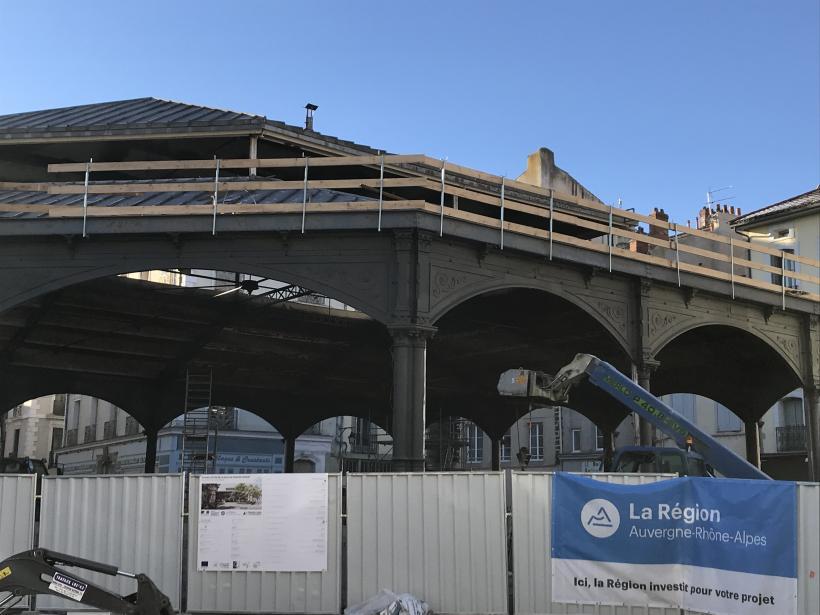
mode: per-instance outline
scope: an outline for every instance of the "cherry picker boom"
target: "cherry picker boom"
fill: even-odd
[[[541,372],[522,369],[508,370],[501,375],[498,385],[498,391],[501,395],[526,397],[535,402],[549,402],[553,405],[567,404],[571,388],[587,378],[589,382],[617,400],[673,439],[680,448],[694,450],[709,464],[727,478],[770,479],[765,473],[732,451],[660,400],[622,374],[610,364],[588,354],[577,354],[574,359],[554,376]]]

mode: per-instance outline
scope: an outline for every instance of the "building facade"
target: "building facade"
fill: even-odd
[[[129,415],[109,402],[86,396],[68,394],[65,421],[65,436],[63,445],[55,451],[56,465],[66,474],[109,474],[140,473],[144,471],[146,443],[141,426]],[[217,442],[210,448],[217,452],[207,472],[220,473],[267,473],[284,471],[284,439],[268,422],[245,410],[232,408],[223,413],[229,417],[215,437]],[[330,420],[317,424],[296,440],[295,470],[303,472],[326,472],[333,463],[329,461],[334,434],[334,422]],[[178,417],[158,433],[156,472],[181,472],[183,418]]]
[[[4,457],[26,457],[51,460],[53,451],[61,445],[63,439],[64,417],[66,410],[66,397],[58,395],[28,401],[11,409],[0,419],[3,423],[3,432],[2,453]]]

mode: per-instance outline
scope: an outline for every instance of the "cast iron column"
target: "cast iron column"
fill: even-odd
[[[393,413],[392,418],[393,434],[393,469],[399,472],[424,471],[425,459],[424,441],[425,437],[426,369],[426,354],[427,340],[436,332],[434,328],[415,325],[389,327],[393,342],[392,348],[393,370]]]
[[[603,441],[603,456],[602,471],[610,471],[614,454],[614,432],[611,428],[602,429]]]
[[[643,363],[638,366],[638,385],[647,391],[651,393],[651,375],[660,365],[659,361],[645,359]],[[639,432],[640,436],[639,440],[641,446],[654,446],[656,431],[653,425],[642,417],[639,417]]]
[[[500,450],[501,438],[491,437],[490,436],[491,444],[491,471],[500,471]]]
[[[284,473],[294,473],[295,453],[295,449],[296,437],[286,437],[284,442],[285,446],[284,459]]]
[[[158,437],[158,430],[154,429],[145,429],[146,443],[144,466],[144,472],[148,474],[152,474],[156,472],[157,447]]]
[[[804,388],[804,397],[807,437],[806,447],[808,452],[809,462],[809,479],[816,482],[820,481],[820,387],[811,386]]]
[[[759,430],[757,421],[744,421],[746,448],[747,461],[759,469],[761,466]]]

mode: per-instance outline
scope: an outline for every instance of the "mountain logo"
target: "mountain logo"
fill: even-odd
[[[584,505],[581,511],[581,523],[585,530],[591,535],[597,538],[606,538],[614,534],[617,530],[620,524],[620,516],[618,511],[614,504],[606,499],[597,498],[589,501]]]

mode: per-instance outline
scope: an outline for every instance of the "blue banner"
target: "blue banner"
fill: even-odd
[[[714,613],[769,613],[779,615],[794,612],[796,604],[797,557],[796,553],[797,495],[795,483],[687,477],[634,486],[606,483],[589,478],[559,473],[554,477],[552,509],[552,549],[554,590],[564,601],[669,606],[694,609]]]

